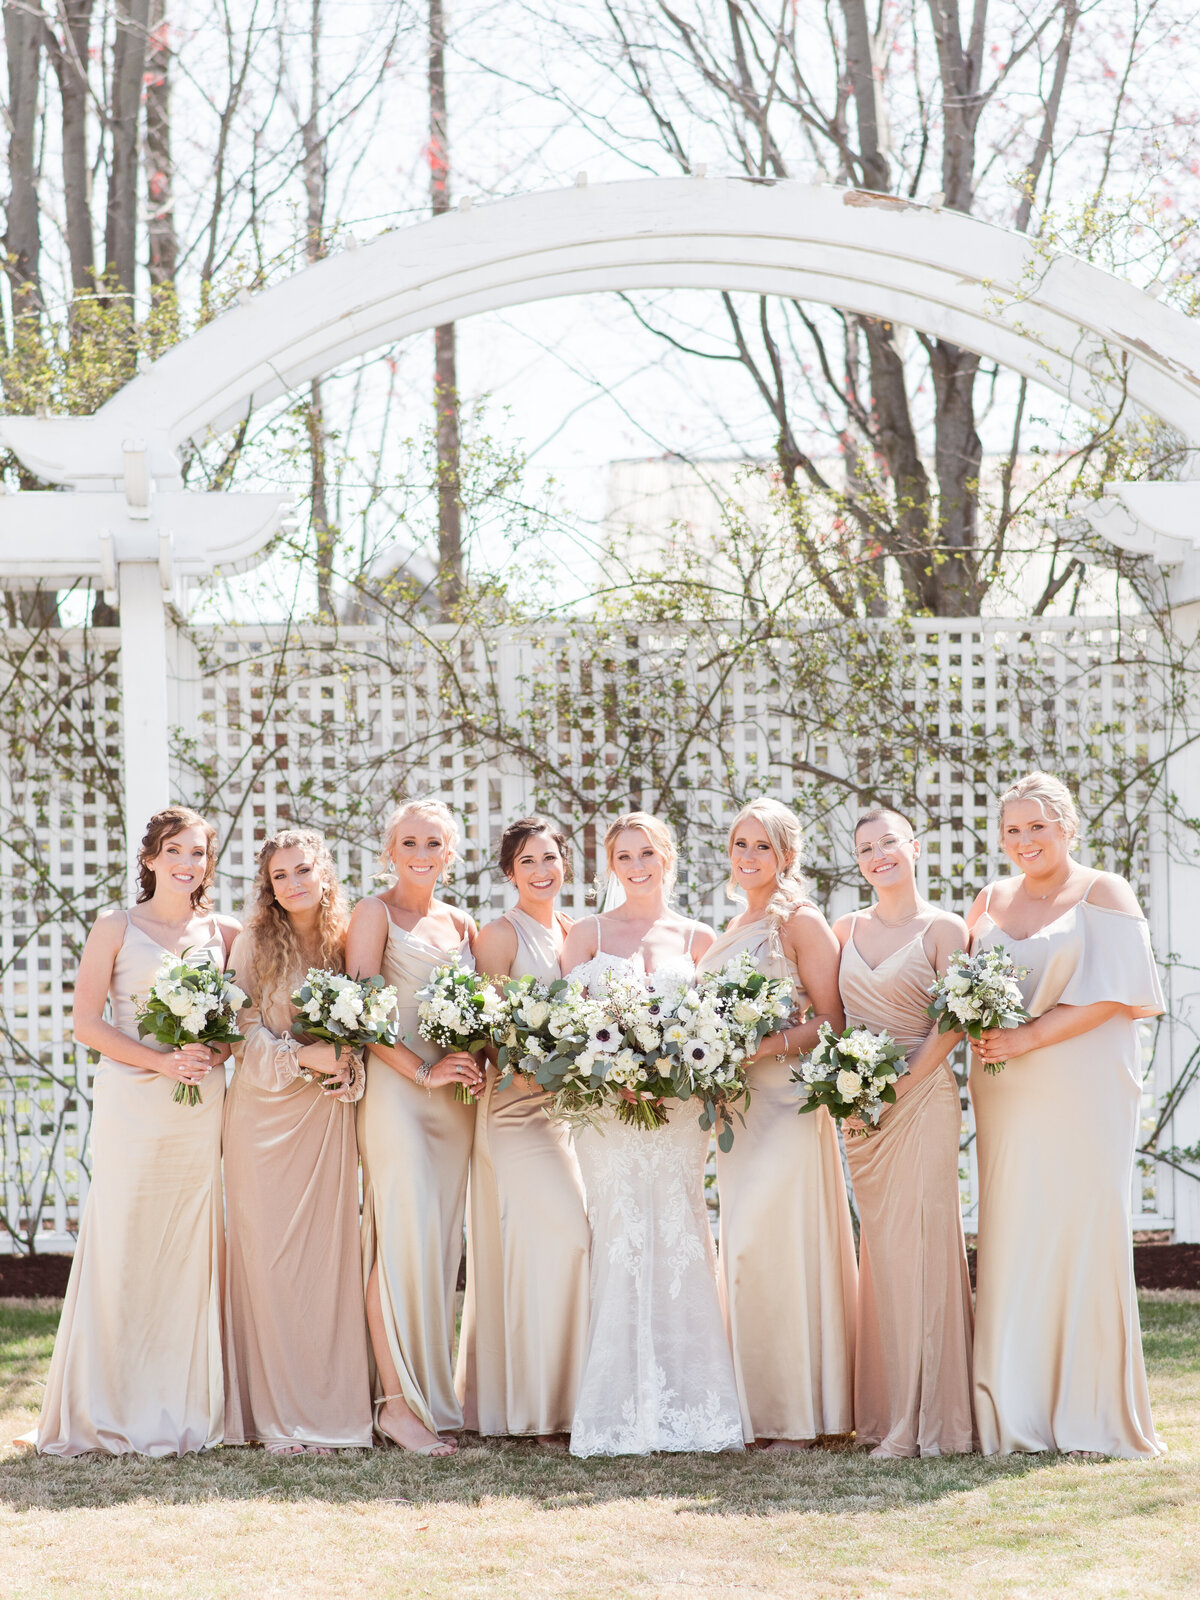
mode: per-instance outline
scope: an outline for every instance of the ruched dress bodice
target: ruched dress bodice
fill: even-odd
[[[1140,1111],[1142,1064],[1136,1021],[1120,1012],[1087,1032],[1011,1059],[995,1076],[973,1065],[969,1084],[976,1117],[980,1196],[975,1361],[975,1404],[981,1450],[988,1452],[1086,1450],[1126,1457],[1153,1455],[1160,1451],[1150,1412],[1132,1267],[1131,1190]],[[1008,936],[986,909],[975,931],[973,949],[1004,947],[1026,974],[1020,981],[1027,1008],[1038,1017],[1058,1004],[1080,1006],[1115,1000],[1145,1017],[1162,1011],[1162,994],[1144,919],[1083,900],[1026,939]]]
[[[362,1233],[364,1277],[377,1267],[383,1323],[405,1402],[431,1432],[459,1430],[464,1422],[454,1386],[455,1295],[461,1258],[468,1169],[477,1108],[458,1102],[451,1084],[427,1090],[372,1055],[367,1063],[367,1087],[358,1109],[358,1139],[363,1168],[364,1197]],[[435,970],[457,957],[464,969],[474,967],[467,938],[454,950],[438,948],[402,929],[390,917],[381,974],[397,990],[399,1041],[425,1062],[437,1062],[444,1050],[419,1036],[417,991],[427,983]]]
[[[826,1110],[801,1115],[793,1076],[798,1056],[761,1058],[749,1067],[751,1098],[744,1125],[736,1119],[733,1147],[716,1155],[720,1208],[720,1292],[732,1350],[746,1440],[803,1439],[849,1432],[853,1426],[854,1319],[857,1270],[852,1226],[836,1130]],[[718,972],[747,952],[758,972],[792,980],[794,1015],[801,1018],[809,1003],[799,976],[765,917],[750,920],[720,936],[701,959],[703,970]]]

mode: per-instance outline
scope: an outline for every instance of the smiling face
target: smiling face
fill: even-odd
[[[406,812],[398,818],[388,845],[388,853],[399,883],[422,887],[431,891],[453,860],[453,851],[446,827],[438,817],[416,812]]]
[[[645,832],[640,828],[625,828],[613,840],[611,862],[612,868],[629,898],[636,898],[663,889],[665,877],[665,863]]]
[[[855,834],[855,856],[861,875],[875,889],[913,884],[915,861],[920,851],[919,842],[914,839],[907,824],[896,815],[887,814],[860,824]]]
[[[291,915],[304,914],[315,910],[320,906],[325,886],[323,878],[312,853],[301,846],[285,846],[275,851],[271,858],[267,874],[276,899],[281,907]]]
[[[791,863],[782,863],[761,823],[754,816],[746,816],[736,827],[729,848],[732,881],[734,886],[748,892],[767,885],[774,887],[781,868]]]
[[[164,839],[157,855],[144,863],[147,869],[154,874],[156,889],[165,888],[191,896],[200,890],[205,880],[209,864],[208,855],[209,843],[207,831],[201,826],[190,825]]]
[[[1056,819],[1049,817],[1039,800],[1024,799],[1008,802],[1002,816],[1002,841],[1006,854],[1018,869],[1035,877],[1045,876],[1061,868],[1069,858],[1070,841],[1061,824]]]
[[[521,901],[538,903],[553,902],[562,888],[565,872],[565,864],[554,837],[544,831],[530,834],[518,850],[509,875]]]

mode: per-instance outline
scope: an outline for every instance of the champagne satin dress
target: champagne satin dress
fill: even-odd
[[[305,978],[301,969],[266,993],[256,972],[252,936],[241,933],[229,958],[251,1002],[239,1016],[244,1042],[235,1047],[236,1070],[226,1096],[224,1130],[227,1254],[225,1294],[225,1443],[304,1443],[336,1447],[371,1446],[371,1405],[359,1237],[358,1160],[354,1105],[325,1095],[320,1078],[304,1081],[298,1059],[299,1041],[289,1032],[295,1014],[289,997]],[[363,1075],[360,1067],[356,1086],[361,1097]]]
[[[884,1111],[878,1128],[867,1137],[846,1133],[845,1146],[860,1222],[855,1384],[855,1424],[858,1440],[878,1445],[890,1456],[911,1457],[970,1452],[974,1447],[971,1378],[973,1315],[961,1215],[958,1166],[962,1116],[958,1086],[948,1063],[944,1064]],[[853,924],[840,961],[839,985],[848,1025],[888,1033],[911,1055],[933,1026],[926,1010],[936,973],[925,951],[923,930],[872,969],[857,948]]]
[[[746,1439],[806,1439],[849,1432],[853,1427],[854,1332],[857,1271],[852,1226],[835,1125],[825,1110],[800,1115],[797,1086],[789,1078],[798,1058],[767,1058],[750,1067],[751,1101],[744,1126],[735,1117],[733,1149],[717,1154],[720,1224],[719,1287],[731,1344]],[[701,970],[719,971],[747,950],[757,968],[768,976],[792,978],[798,1009],[807,1004],[795,969],[774,942],[766,917],[721,935],[701,960]]]
[[[1162,1452],[1151,1421],[1132,1262],[1131,1189],[1140,1112],[1143,1064],[1137,1023],[1120,1014],[1086,1033],[1013,1059],[995,1076],[973,1064],[969,1084],[976,1117],[980,1191],[975,1359],[975,1411],[983,1453],[1087,1450],[1118,1457],[1149,1457]],[[975,930],[973,949],[1004,947],[1028,976],[1020,982],[1027,1009],[1036,1017],[1055,1006],[1119,1001],[1150,1017],[1165,1009],[1145,919],[1083,901],[1028,938],[1012,939],[985,912]]]
[[[93,1450],[159,1457],[198,1451],[222,1442],[224,1410],[221,1344],[221,1276],[224,1239],[221,1188],[221,1128],[226,1073],[217,1067],[203,1083],[198,1106],[174,1103],[175,1079],[102,1057],[95,1073],[90,1141],[92,1173],[37,1430],[38,1451],[69,1457]],[[124,937],[115,962],[109,995],[111,1024],[136,1040],[136,1001],[147,996],[166,951],[127,915]],[[208,938],[188,953],[193,965],[205,954],[220,969],[226,964],[222,936],[215,924]]]
[[[364,1284],[378,1263],[380,1296],[390,1352],[400,1377],[402,1397],[412,1412],[434,1433],[462,1429],[463,1415],[454,1387],[455,1294],[462,1252],[468,1171],[476,1114],[475,1106],[457,1102],[452,1084],[428,1090],[368,1055],[366,1091],[358,1107],[358,1140],[363,1169],[362,1251]],[[399,1041],[423,1060],[435,1063],[445,1052],[418,1033],[416,991],[457,954],[464,970],[474,965],[466,938],[456,952],[434,947],[398,926],[390,917],[382,965],[383,976],[398,992]],[[383,1394],[375,1374],[376,1396]]]
[[[588,1325],[589,1230],[580,1174],[568,1128],[546,1115],[547,1094],[519,1080],[500,1092],[497,1069],[491,1066],[476,1115],[467,1219],[467,1284],[458,1357],[457,1390],[467,1427],[486,1435],[545,1435],[570,1432]],[[548,929],[516,907],[505,914],[518,940],[512,975],[552,982],[560,976],[562,931]]]

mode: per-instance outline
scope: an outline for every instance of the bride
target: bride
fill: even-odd
[[[717,1297],[714,1248],[704,1197],[704,1173],[710,1134],[699,1126],[697,1105],[676,1102],[665,1127],[651,1132],[627,1125],[611,1114],[575,1135],[591,1230],[590,1309],[586,1351],[571,1435],[571,1453],[578,1456],[742,1449],[743,1435],[733,1368]],[[645,974],[660,993],[678,992],[694,978],[696,960],[714,940],[712,929],[671,912],[667,905],[676,866],[675,842],[663,821],[636,811],[613,822],[604,837],[609,873],[624,893],[624,904],[574,925],[563,946],[562,971],[594,995],[603,993],[608,974]]]

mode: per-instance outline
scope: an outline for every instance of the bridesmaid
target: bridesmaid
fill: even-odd
[[[747,903],[701,960],[704,970],[719,971],[748,951],[758,971],[794,981],[796,1023],[762,1041],[751,1071],[752,1098],[743,1126],[736,1122],[733,1149],[716,1154],[720,1210],[720,1288],[733,1352],[746,1439],[779,1449],[805,1448],[819,1436],[852,1430],[856,1267],[852,1227],[835,1126],[825,1111],[800,1115],[790,1075],[798,1057],[813,1047],[822,1020],[841,1030],[842,1012],[837,983],[838,946],[824,918],[807,896],[801,873],[802,827],[793,813],[775,799],[763,798],[744,806],[728,832],[729,892]]]
[[[418,1035],[416,994],[435,970],[457,956],[464,967],[471,968],[475,925],[467,914],[435,898],[438,881],[453,862],[459,830],[447,806],[436,800],[402,801],[386,823],[382,860],[396,876],[392,888],[360,901],[352,913],[346,948],[346,970],[359,975],[381,973],[398,991],[400,1037],[395,1047],[371,1046],[366,1091],[358,1110],[358,1135],[364,1175],[362,1239],[368,1325],[376,1372],[375,1426],[382,1436],[417,1454],[452,1455],[458,1443],[439,1434],[463,1428],[463,1414],[454,1387],[455,1294],[461,1257],[468,1168],[477,1109],[455,1099],[456,1083],[481,1092],[486,1078],[474,1056],[465,1052],[442,1054]]]
[[[930,986],[968,939],[963,919],[929,905],[917,893],[913,871],[921,846],[905,816],[885,807],[860,816],[854,834],[858,868],[877,896],[872,908],[840,918],[833,928],[841,949],[839,986],[848,1025],[886,1031],[906,1050],[909,1070],[896,1084],[897,1099],[868,1138],[846,1129],[846,1151],[860,1223],[854,1413],[857,1440],[873,1444],[877,1459],[967,1453],[974,1448],[971,1396],[972,1302],[961,1219],[958,1164],[962,1117],[959,1090],[947,1059],[962,1035],[938,1033],[927,1012]]]
[[[1047,1451],[1143,1458],[1161,1453],[1151,1417],[1133,1276],[1130,1195],[1140,1109],[1142,1062],[1136,1020],[1161,1014],[1164,1004],[1145,921],[1130,886],[1120,876],[1086,869],[1070,856],[1080,826],[1071,794],[1056,777],[1035,771],[1001,796],[1001,835],[1016,874],[987,885],[967,916],[976,950],[1004,947],[1028,974],[1021,985],[1032,1020],[1014,1029],[992,1031],[976,1046],[970,1084],[977,1128],[980,1189],[974,1404],[984,1454]],[[1008,1061],[994,1077],[983,1065]]]
[[[39,1452],[69,1457],[93,1450],[163,1456],[199,1451],[222,1441],[224,1405],[220,1329],[222,1253],[221,1139],[225,1046],[188,1045],[174,1050],[137,1037],[136,1000],[147,995],[163,957],[187,956],[224,968],[238,923],[207,911],[216,861],[216,831],[194,811],[175,805],[152,816],[138,852],[139,891],[134,909],[103,911],[88,936],[74,990],[75,1040],[98,1053],[91,1127],[92,1173],[36,1435]],[[180,1082],[200,1088],[199,1105],[177,1104],[172,1097]]]
[[[467,1233],[467,1286],[458,1359],[457,1388],[467,1427],[486,1435],[535,1435],[543,1446],[558,1445],[571,1427],[588,1323],[589,1232],[580,1174],[568,1129],[546,1116],[546,1093],[519,1077],[503,1092],[496,1088],[498,1072],[492,1067],[477,1111],[470,1181]],[[565,877],[567,839],[548,819],[535,815],[510,824],[500,839],[499,866],[518,892],[517,905],[481,930],[474,945],[477,966],[498,978],[532,976],[549,983],[559,977],[563,942],[571,921],[555,905]]]
[[[342,972],[349,910],[324,838],[309,829],[286,829],[266,840],[259,854],[251,920],[236,939],[231,958],[250,1002],[239,1018],[244,1042],[233,1049],[238,1064],[225,1104],[224,1139],[227,1246],[225,1301],[225,1444],[260,1442],[273,1454],[329,1454],[332,1448],[371,1445],[371,1410],[359,1242],[357,1141],[352,1103],[362,1097],[366,1073],[357,1057],[344,1051],[339,1063],[331,1043],[300,1043],[290,1032],[295,1015],[290,998],[311,966]]]

